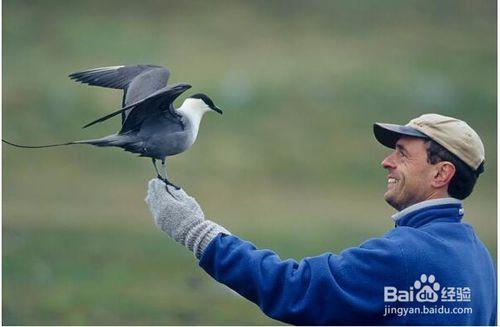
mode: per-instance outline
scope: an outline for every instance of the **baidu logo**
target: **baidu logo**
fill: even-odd
[[[406,290],[402,290],[392,286],[388,286],[384,287],[384,302],[416,302],[423,303],[425,302],[434,303],[438,301],[447,302],[471,302],[471,291],[469,287],[443,287],[437,280],[433,274],[421,274],[419,278]]]

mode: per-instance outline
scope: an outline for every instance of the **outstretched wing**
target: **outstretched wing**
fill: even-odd
[[[178,96],[191,87],[189,84],[176,84],[176,85],[165,87],[155,92],[146,98],[100,118],[84,126],[85,128],[113,117],[127,110],[131,111],[124,122],[120,134],[137,128],[141,125],[144,119],[157,112],[163,111],[168,112],[174,121],[181,121],[173,111],[173,102]]]
[[[68,76],[73,80],[90,85],[124,90],[124,94],[122,102],[122,107],[126,107],[141,100],[146,98],[155,92],[166,86],[170,74],[169,70],[161,66],[149,65],[134,65],[130,66],[114,66],[98,68],[74,73]],[[121,112],[122,114],[122,123],[124,122],[128,114],[127,110]]]

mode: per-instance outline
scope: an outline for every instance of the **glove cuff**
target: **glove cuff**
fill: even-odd
[[[227,235],[231,235],[231,233],[221,226],[216,223],[209,220],[204,220],[195,225],[191,227],[184,240],[182,243],[186,248],[193,252],[196,258],[200,259],[204,251],[209,244],[219,233],[223,233]]]

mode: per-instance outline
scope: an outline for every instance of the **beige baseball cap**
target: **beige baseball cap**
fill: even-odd
[[[483,144],[478,134],[464,121],[451,117],[430,113],[421,116],[411,120],[408,124],[404,125],[377,123],[373,125],[375,137],[380,143],[390,148],[394,148],[397,141],[401,136],[409,136],[423,138],[430,138],[455,155],[474,170],[477,170],[485,158],[485,153]]]

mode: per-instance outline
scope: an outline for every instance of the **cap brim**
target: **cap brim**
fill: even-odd
[[[411,127],[400,125],[394,124],[378,123],[374,123],[373,127],[373,131],[376,139],[383,145],[390,148],[395,148],[395,145],[399,138],[403,136],[417,137],[420,138],[427,138],[429,137],[415,129]]]

